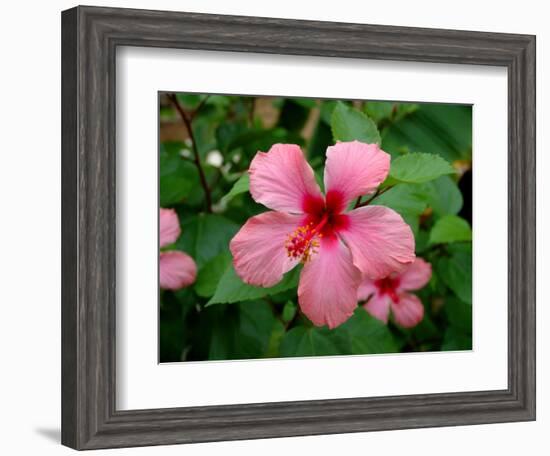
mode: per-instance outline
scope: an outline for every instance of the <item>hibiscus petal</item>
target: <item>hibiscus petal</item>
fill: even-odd
[[[397,324],[405,328],[410,328],[416,326],[422,319],[424,315],[424,307],[421,301],[416,295],[408,293],[400,293],[398,303],[391,302],[391,308],[394,319]]]
[[[430,280],[432,273],[432,265],[421,258],[417,257],[414,262],[405,269],[403,271],[399,277],[399,290],[417,290],[423,288]]]
[[[345,209],[351,200],[365,194],[372,193],[385,180],[390,168],[390,155],[383,151],[375,144],[367,144],[356,141],[350,142],[340,142],[327,148],[324,179],[327,196],[327,205],[331,206],[335,211],[341,211]]]
[[[390,298],[386,295],[382,295],[374,294],[368,302],[363,307],[374,317],[387,324],[389,315],[390,305]]]
[[[372,280],[367,277],[363,277],[362,281],[358,289],[358,295],[357,293],[358,300],[362,301],[367,299],[371,295],[377,293],[377,288],[373,280]]]
[[[353,265],[350,252],[341,241],[336,238],[323,238],[318,252],[311,257],[302,270],[298,290],[298,295],[300,307],[304,314],[317,326],[328,325],[329,328],[334,328],[347,320],[353,313],[357,305],[357,291],[361,278],[360,271]]]
[[[270,287],[279,282],[285,273],[294,267],[300,260],[288,258],[285,243],[287,238],[301,223],[304,217],[300,215],[293,215],[280,212],[269,211],[250,218],[230,242],[230,250],[233,256],[233,265],[238,276],[246,283],[257,286]]]
[[[312,169],[305,159],[299,146],[290,144],[274,144],[267,153],[258,152],[252,161],[249,168],[250,182],[250,192],[254,200],[274,210],[295,213],[311,212],[311,206],[323,208],[324,201]]]
[[[368,206],[353,210],[347,214],[348,222],[338,233],[350,248],[355,266],[361,270],[363,274],[372,279],[384,278],[394,272],[399,272],[408,264],[412,263],[415,258],[415,243],[413,234],[410,227],[405,223],[400,215],[391,209],[380,206]]]
[[[170,209],[160,208],[159,227],[159,243],[161,248],[167,245],[174,243],[177,239],[181,233],[180,225],[178,217],[176,212],[174,209]]]
[[[177,290],[190,285],[195,281],[197,273],[197,268],[193,259],[186,253],[179,251],[160,252],[159,277],[160,287],[164,289]]]

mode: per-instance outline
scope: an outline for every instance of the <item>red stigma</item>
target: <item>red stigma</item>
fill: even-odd
[[[311,222],[298,228],[288,236],[285,246],[289,258],[298,259],[305,263],[310,259],[312,255],[317,253],[320,245],[320,238],[323,236],[322,231],[328,220],[328,216],[324,215],[320,222],[315,225]]]

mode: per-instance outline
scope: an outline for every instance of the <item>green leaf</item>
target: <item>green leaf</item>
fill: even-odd
[[[445,332],[441,350],[449,351],[450,350],[472,350],[472,339],[471,335],[465,334],[453,327],[449,327]]]
[[[202,338],[210,336],[208,351],[208,359],[213,360],[242,359],[262,358],[268,352],[272,329],[274,328],[276,320],[268,304],[260,301],[252,301],[228,307],[217,307],[203,311],[210,317],[205,321],[207,334],[201,334]]]
[[[421,253],[422,252],[429,247],[428,240],[429,242],[429,234],[426,230],[422,229],[418,230],[415,234],[415,247],[417,254]]]
[[[170,362],[178,362],[182,361],[182,355],[184,350],[185,340],[185,327],[183,322],[179,316],[177,317],[171,316],[168,318],[161,316],[159,323],[160,328],[159,335],[159,339],[160,346],[159,355],[161,363]]]
[[[280,347],[282,356],[312,356],[358,354],[393,353],[398,351],[398,347],[394,338],[386,325],[368,314],[363,308],[357,308],[353,316],[343,324],[331,330],[326,327],[309,327],[299,326],[290,330],[285,336]]]
[[[412,113],[418,109],[418,104],[410,103],[399,103],[384,101],[369,101],[364,103],[363,111],[370,117],[377,122],[377,123],[382,130],[382,136],[384,137],[386,127]]]
[[[275,319],[272,327],[267,349],[266,352],[265,357],[271,358],[275,357],[279,357],[279,348],[283,338],[285,334],[285,327],[282,322],[277,319]]]
[[[428,204],[436,215],[457,214],[463,206],[463,199],[462,194],[454,180],[449,176],[445,175],[425,184],[425,192]]]
[[[176,96],[178,100],[185,108],[190,109],[194,109],[202,102],[206,95],[195,94],[191,94],[177,93]]]
[[[370,144],[375,143],[380,144],[381,139],[375,122],[365,114],[350,107],[341,102],[338,102],[332,113],[331,120],[331,125],[333,136],[335,141],[351,141],[356,140]]]
[[[181,219],[182,233],[176,244],[176,249],[185,251],[193,257],[200,269],[207,262],[222,252],[227,252],[228,248],[229,242],[239,229],[239,225],[220,215],[214,214],[199,214],[186,219]]]
[[[167,176],[163,177],[160,177],[160,207],[169,207],[182,201],[189,193],[192,187],[190,180],[180,176]]]
[[[354,315],[346,322],[336,329],[340,331],[347,331],[351,342],[351,348],[352,354],[364,354],[393,353],[399,351],[396,342],[387,325],[383,323],[366,312],[362,307],[358,307],[355,311]]]
[[[399,184],[393,187],[374,199],[372,204],[381,205],[386,206],[393,209],[402,215],[405,214],[412,214],[419,215],[427,208],[425,189],[421,186],[413,184]]]
[[[395,106],[393,115],[392,116],[392,121],[397,121],[413,113],[418,109],[420,105],[416,103],[397,103]]]
[[[472,306],[457,299],[451,296],[450,296],[445,299],[444,310],[450,325],[457,330],[462,332],[465,334],[472,334]]]
[[[294,317],[296,315],[297,309],[296,305],[292,301],[288,301],[285,305],[282,312],[282,320],[286,323],[290,322]]]
[[[419,216],[416,214],[406,213],[402,213],[404,214],[401,214],[405,223],[409,225],[412,231],[415,238],[417,237],[419,232],[420,224]]]
[[[302,106],[305,108],[312,109],[316,107],[317,105],[317,100],[309,98],[292,98],[293,102]]]
[[[231,255],[224,251],[207,262],[202,267],[199,271],[194,287],[197,294],[202,297],[209,298],[214,295],[219,282],[231,261]]]
[[[332,331],[325,327],[321,328],[299,326],[292,329],[285,334],[280,346],[280,355],[286,357],[311,356],[339,355],[351,353],[350,348],[349,339],[346,333]]]
[[[326,124],[329,125],[331,124],[331,120],[333,112],[335,108],[339,102],[334,100],[324,100],[321,102],[320,115],[320,120]]]
[[[408,331],[414,335],[414,339],[419,342],[428,342],[438,338],[439,336],[439,330],[426,312],[423,318],[418,325],[410,329],[399,328],[403,331]]]
[[[461,246],[457,248],[449,248],[451,254],[450,257],[444,257],[439,260],[438,265],[438,274],[446,285],[463,301],[471,305],[472,303],[472,260],[471,243],[466,246]]]
[[[396,104],[392,102],[380,101],[367,101],[364,105],[363,109],[366,114],[375,121],[378,122],[382,121],[384,119],[390,118],[394,110]]]
[[[181,155],[181,152],[188,149],[184,143],[180,141],[167,141],[160,144],[159,157],[159,172],[160,176],[165,176],[176,172],[180,164],[184,161]]]
[[[447,215],[437,220],[431,231],[429,241],[431,244],[444,243],[449,243],[461,241],[470,241],[472,238],[472,231],[467,221],[456,215]]]
[[[385,206],[391,208],[400,214],[408,225],[410,226],[416,238],[419,231],[419,215],[422,214],[427,207],[425,190],[422,185],[412,184],[397,184],[373,200],[372,204]]]
[[[257,358],[265,356],[268,350],[272,331],[276,324],[276,320],[268,304],[264,302],[244,302],[239,305],[240,314],[239,331],[235,346],[236,350],[242,358]]]
[[[246,284],[239,278],[235,272],[232,264],[230,264],[221,278],[214,295],[207,304],[207,306],[215,304],[228,304],[248,300],[256,299],[281,292],[297,286],[299,276],[300,268],[295,268],[286,274],[278,284],[269,288],[257,287]]]
[[[185,324],[186,318],[196,304],[196,299],[193,292],[188,288],[175,292],[171,292],[162,290],[160,295],[159,318],[159,354],[160,362],[176,362],[183,361],[185,357],[186,348],[189,342],[189,338],[190,332]]]
[[[184,147],[183,143],[177,142],[170,142],[161,144],[159,162],[160,198],[160,206],[167,207],[179,203],[188,196],[191,190],[198,180],[196,169],[191,163],[187,162],[181,157],[180,152]]]
[[[221,124],[216,131],[217,143],[220,151],[225,154],[239,148],[247,157],[251,157],[258,151],[266,151],[274,144],[288,142],[288,132],[283,127],[277,127],[268,129],[258,128],[248,128],[244,126]]]
[[[215,135],[218,149],[224,154],[228,153],[232,146],[232,142],[240,135],[244,134],[247,130],[247,128],[244,124],[223,122],[217,127]]]
[[[237,180],[231,189],[222,199],[223,202],[227,204],[231,200],[236,196],[240,194],[245,193],[249,191],[249,177],[248,173],[245,173]]]
[[[382,149],[390,153],[394,156],[398,156],[404,149],[429,153],[437,154],[450,161],[471,159],[472,139],[472,110],[471,106],[445,104],[432,104],[427,103],[417,105],[418,109],[395,122],[390,124],[384,131],[382,143]]]
[[[392,160],[390,171],[390,179],[397,182],[414,183],[424,183],[438,178],[443,175],[456,173],[453,168],[446,160],[437,155],[424,153],[410,153]]]

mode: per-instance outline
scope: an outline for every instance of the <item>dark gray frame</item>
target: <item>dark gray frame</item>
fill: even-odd
[[[76,449],[86,449],[290,436],[535,420],[535,36],[381,26],[90,7],[78,7],[62,12],[62,443]],[[508,388],[504,390],[366,398],[123,411],[115,408],[115,49],[121,45],[413,61],[502,66],[508,68],[509,140],[508,153],[509,181]]]

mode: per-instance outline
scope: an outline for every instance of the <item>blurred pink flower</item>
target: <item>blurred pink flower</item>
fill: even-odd
[[[267,153],[258,152],[252,161],[249,170],[251,195],[255,201],[273,209],[249,219],[230,243],[235,271],[244,282],[255,286],[270,287],[279,282],[284,274],[300,262],[304,263],[298,289],[299,306],[304,313],[316,326],[328,325],[332,329],[347,320],[353,313],[357,305],[357,291],[363,275],[376,279],[402,269],[414,260],[414,238],[410,228],[397,213],[388,208],[379,206],[366,206],[347,212],[346,208],[356,197],[374,192],[387,175],[390,167],[390,156],[376,145],[353,142],[338,142],[327,149],[324,179],[326,195],[321,194],[312,169],[305,159],[298,145],[276,144]]]
[[[197,272],[196,264],[190,256],[183,252],[174,250],[175,251],[160,251],[159,277],[160,287],[164,289],[177,290],[189,286],[195,281]],[[160,234],[159,239],[160,249],[175,242],[181,233],[181,230],[178,217],[175,210],[160,208]]]
[[[432,274],[431,264],[418,257],[415,261],[400,273],[393,273],[384,278],[376,280],[365,278],[358,289],[358,297],[360,301],[370,298],[364,306],[368,313],[387,324],[390,309],[397,324],[403,327],[408,328],[415,326],[422,320],[424,313],[424,306],[418,297],[407,291],[422,289],[429,281]]]

